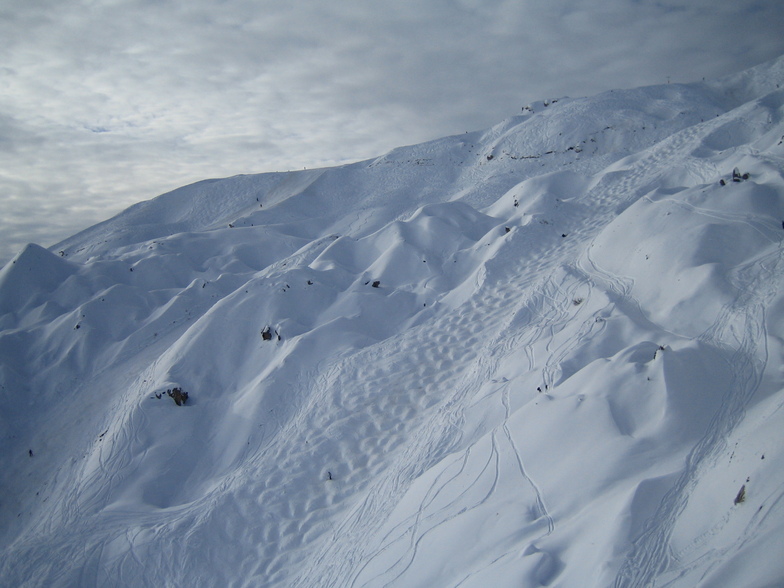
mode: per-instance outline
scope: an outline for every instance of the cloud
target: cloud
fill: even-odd
[[[619,0],[402,0],[394,2],[292,0],[288,2],[237,0],[86,0],[70,2],[30,0],[0,14],[0,172],[0,204],[4,212],[0,227],[0,263],[29,240],[49,245],[136,202],[200,178],[338,164],[380,154],[394,147],[489,126],[518,112],[524,103],[547,97],[588,95],[612,88],[698,79],[731,73],[784,53],[781,27],[784,10],[777,1],[740,0],[736,2]],[[52,202],[59,218],[47,218]],[[45,210],[33,220],[25,215]]]

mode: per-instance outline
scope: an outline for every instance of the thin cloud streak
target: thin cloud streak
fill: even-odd
[[[784,53],[784,8],[775,0],[742,0],[733,3],[620,0],[549,1],[403,0],[395,3],[341,2],[337,7],[312,0],[151,2],[147,0],[91,0],[56,2],[43,0],[0,9],[0,177],[0,264],[31,240],[47,246],[138,201],[203,178],[334,165],[377,155],[397,146],[490,126],[519,112],[521,105],[542,98],[589,95],[609,89],[714,77],[743,69]]]

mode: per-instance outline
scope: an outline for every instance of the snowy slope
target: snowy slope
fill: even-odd
[[[538,103],[491,129],[398,149],[377,159],[336,168],[203,181],[142,203],[47,250],[30,244],[0,271],[0,584],[11,586],[730,586],[784,585],[784,437],[784,249],[784,62],[783,58],[711,83],[660,86]],[[179,385],[191,396],[179,407],[164,392]],[[731,181],[736,166],[748,179]]]

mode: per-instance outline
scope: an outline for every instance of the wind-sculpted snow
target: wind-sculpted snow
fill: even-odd
[[[0,271],[0,584],[11,586],[564,586],[770,586],[784,583],[778,548],[784,528],[784,369],[784,121],[784,59],[723,80],[693,85],[670,85],[535,103],[492,129],[401,148],[373,160],[336,168],[203,181],[140,204],[47,250],[31,244]]]

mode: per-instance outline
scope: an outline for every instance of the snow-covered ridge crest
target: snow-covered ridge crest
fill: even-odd
[[[538,103],[491,129],[401,148],[372,160],[334,168],[203,181],[140,204],[51,248],[30,245],[0,271],[0,546],[2,583],[33,586],[178,585],[275,586],[760,586],[784,583],[776,546],[784,527],[781,509],[783,458],[784,249],[784,58],[722,80],[690,85],[667,85]]]

